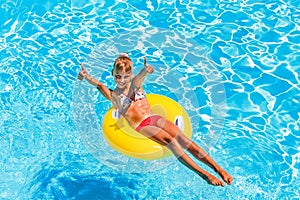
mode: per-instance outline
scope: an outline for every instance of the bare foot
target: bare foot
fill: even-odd
[[[202,177],[210,184],[216,186],[220,186],[224,187],[224,183],[220,180],[214,176],[210,174],[205,177]]]
[[[221,169],[220,169],[218,173],[226,183],[230,185],[231,184],[233,180],[232,176],[228,174],[225,170]]]

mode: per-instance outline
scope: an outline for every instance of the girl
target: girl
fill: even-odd
[[[144,67],[137,75],[133,77],[132,61],[126,53],[122,53],[115,61],[112,73],[117,86],[114,90],[110,90],[102,83],[91,76],[81,63],[81,70],[78,75],[78,79],[81,80],[85,79],[90,83],[98,88],[101,93],[105,96],[128,122],[130,126],[140,133],[152,140],[167,147],[176,157],[180,162],[200,176],[210,184],[217,186],[224,186],[223,182],[211,174],[199,167],[184,151],[185,148],[188,151],[197,159],[206,164],[219,174],[223,180],[228,184],[232,183],[233,179],[229,174],[218,165],[215,162],[206,152],[195,143],[185,136],[177,126],[163,117],[152,112],[143,90],[142,85],[146,75],[154,72],[154,68],[146,63],[148,59],[144,58]]]

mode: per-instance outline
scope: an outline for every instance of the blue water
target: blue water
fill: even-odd
[[[300,199],[300,193],[300,133],[300,79],[300,2],[295,0],[286,1],[274,0],[259,1],[245,0],[226,1],[222,0],[190,1],[137,1],[72,1],[2,0],[0,10],[0,118],[0,199],[196,199]],[[149,93],[163,94],[178,101],[186,110],[190,116],[193,127],[193,140],[206,149],[215,160],[234,177],[233,185],[222,188],[211,186],[172,158],[150,162],[129,158],[118,153],[108,146],[102,136],[101,122],[110,104],[92,87],[85,82],[79,82],[76,78],[79,69],[79,63],[84,62],[92,74],[111,87],[115,87],[110,74],[113,61],[119,53],[124,51],[128,52],[134,61],[136,73],[142,66],[144,55],[155,68],[155,73],[147,77],[144,88]],[[212,171],[199,162],[204,169]]]

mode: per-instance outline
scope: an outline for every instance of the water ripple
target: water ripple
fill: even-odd
[[[225,197],[229,199],[244,198],[254,199],[299,197],[299,150],[300,104],[299,100],[300,24],[299,1],[233,1],[226,0],[212,1],[116,1],[90,2],[81,1],[63,2],[56,0],[44,3],[37,1],[12,1],[2,2],[0,10],[0,96],[1,120],[0,125],[1,173],[5,179],[1,179],[0,198],[6,199],[59,198],[77,198],[99,197],[106,192],[108,198],[166,198],[175,199],[179,197],[199,199]],[[114,85],[110,75],[111,64],[118,53],[129,49],[136,66],[141,66],[146,55],[159,72],[148,79],[146,91],[164,94],[179,101],[189,113],[195,129],[194,140],[204,145],[218,162],[232,173],[235,178],[234,184],[223,191],[216,191],[177,163],[170,167],[156,163],[151,167],[160,166],[161,171],[144,174],[138,173],[122,174],[108,168],[91,156],[83,144],[86,140],[96,156],[102,153],[92,141],[100,139],[91,134],[80,140],[73,116],[82,119],[86,116],[88,126],[81,129],[92,127],[94,133],[99,130],[98,123],[109,104],[101,98],[95,89],[82,85],[84,91],[74,90],[80,86],[74,83],[79,68],[78,63],[88,61],[87,65],[91,72],[109,85]],[[74,105],[80,101],[88,101],[80,111],[74,114]],[[123,158],[119,162],[111,159],[107,161],[132,171],[132,167],[121,162]],[[97,113],[93,119],[91,112],[82,112],[86,107]],[[74,93],[78,94],[78,100],[73,100]]]

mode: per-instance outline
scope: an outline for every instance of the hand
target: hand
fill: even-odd
[[[144,57],[144,65],[147,72],[151,74],[152,73],[154,72],[154,68],[150,65],[147,64],[147,59],[148,58]]]
[[[81,80],[85,79],[85,78],[87,75],[87,71],[82,63],[79,65],[81,66],[81,70],[78,74],[78,79]]]

